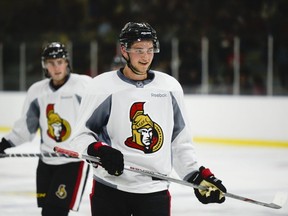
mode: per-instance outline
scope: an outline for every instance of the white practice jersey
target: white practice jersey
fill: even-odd
[[[70,74],[69,78],[63,86],[56,90],[51,87],[50,79],[45,79],[37,82],[31,86],[28,90],[21,116],[23,116],[17,121],[16,121],[11,132],[4,137],[11,142],[15,146],[31,141],[35,136],[39,128],[40,130],[41,141],[40,148],[40,152],[45,153],[49,152],[52,153],[55,146],[65,147],[70,140],[76,121],[80,105],[80,102],[86,87],[92,78],[86,75]],[[55,165],[68,163],[77,160],[73,159],[60,157],[44,157],[42,160],[46,163]]]
[[[81,103],[80,111],[81,115],[78,121],[71,144],[71,148],[81,153],[86,154],[88,145],[98,140],[102,141],[119,150],[123,153],[125,165],[153,171],[169,175],[173,167],[180,177],[183,179],[199,168],[197,162],[195,155],[191,131],[186,114],[184,106],[184,100],[182,88],[176,79],[164,73],[157,71],[150,71],[146,80],[142,81],[134,81],[127,78],[119,71],[111,71],[102,74],[94,78],[90,84],[84,97]],[[124,191],[138,193],[147,193],[159,191],[167,189],[169,185],[167,181],[156,180],[144,175],[126,171],[120,176],[112,176],[99,165],[94,171],[94,178],[99,182]]]

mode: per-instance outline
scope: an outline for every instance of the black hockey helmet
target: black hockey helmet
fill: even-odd
[[[59,42],[51,42],[53,43],[49,43],[43,50],[41,57],[41,62],[42,68],[44,72],[46,77],[50,77],[49,76],[48,72],[45,66],[45,60],[50,59],[54,59],[61,58],[66,59],[66,60],[68,63],[69,72],[72,72],[69,60],[69,55],[65,47],[65,45]]]
[[[128,22],[123,28],[120,33],[119,38],[120,45],[122,45],[128,48],[133,44],[133,42],[144,40],[151,40],[153,41],[154,53],[159,53],[160,51],[160,47],[156,32],[150,25],[150,24],[143,22],[139,23],[133,22]]]

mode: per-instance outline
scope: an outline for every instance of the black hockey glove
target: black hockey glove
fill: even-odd
[[[198,171],[191,176],[188,180],[188,181],[197,185],[203,186],[208,188],[208,190],[206,190],[194,189],[195,194],[199,201],[204,204],[213,203],[222,203],[225,201],[225,197],[223,193],[226,193],[227,191],[221,180],[215,178],[214,174],[212,174],[210,170],[202,166],[201,166]]]
[[[8,141],[3,137],[1,142],[0,143],[0,154],[5,154],[5,151],[4,150],[8,148],[12,147],[12,146],[9,141]]]
[[[123,172],[124,166],[124,162],[123,155],[120,151],[105,144],[101,142],[97,142],[89,145],[87,151],[88,155],[89,155],[101,158],[100,159],[101,166],[111,175],[120,176]]]

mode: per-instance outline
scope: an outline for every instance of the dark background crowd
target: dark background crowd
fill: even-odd
[[[157,31],[160,42],[161,52],[155,57],[154,68],[171,74],[171,41],[176,37],[179,41],[179,80],[188,92],[197,93],[197,89],[201,84],[202,71],[201,52],[201,39],[205,36],[209,41],[209,77],[210,93],[225,94],[231,94],[231,89],[233,85],[233,50],[235,36],[240,38],[240,93],[244,95],[265,95],[267,87],[267,42],[269,36],[273,37],[273,86],[275,95],[288,95],[288,89],[288,17],[287,12],[288,0],[152,0],[148,1],[134,0],[29,0],[23,1],[13,0],[0,0],[0,41],[3,46],[3,52],[4,90],[17,90],[17,82],[20,44],[24,42],[26,46],[27,58],[27,73],[30,78],[27,82],[27,87],[33,82],[40,77],[41,70],[40,57],[43,44],[50,41],[73,42],[73,67],[75,72],[90,74],[90,41],[97,41],[99,47],[97,57],[99,74],[108,70],[112,60],[117,53],[117,39],[120,31],[126,22],[133,21],[149,22]]]

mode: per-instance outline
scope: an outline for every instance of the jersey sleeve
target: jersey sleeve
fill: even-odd
[[[184,101],[183,91],[172,92],[173,109],[174,121],[174,126],[172,140],[173,161],[173,165],[174,169],[180,178],[184,179],[186,176],[195,171],[199,168],[197,161],[194,144],[192,141],[192,135],[190,123],[188,119],[189,119],[186,112]]]
[[[100,115],[99,114],[96,118],[95,113],[99,113],[99,109],[101,109],[101,104],[103,104],[106,98],[107,101],[107,96],[103,94],[95,93],[91,92],[101,92],[97,88],[91,87],[95,90],[88,89],[86,94],[82,98],[76,125],[71,141],[68,146],[72,149],[82,153],[86,153],[86,148],[87,150],[88,145],[99,140],[97,130],[102,127],[105,117]],[[92,122],[91,118],[94,118]]]
[[[17,146],[25,142],[32,141],[36,134],[39,127],[39,122],[40,110],[38,102],[37,97],[35,97],[35,93],[38,92],[31,87],[28,91],[27,94],[26,98],[23,105],[21,117],[15,122],[11,131],[11,132],[6,135],[5,138],[10,141],[12,145]]]

